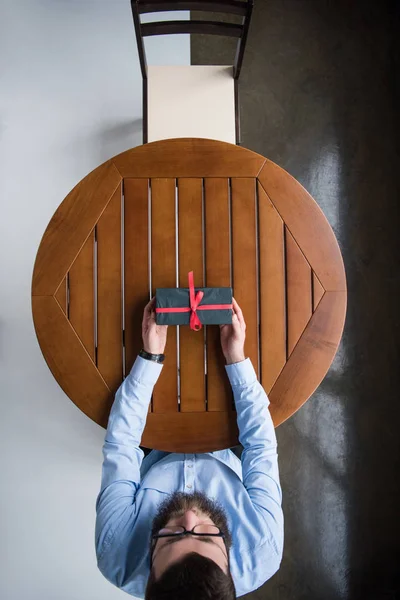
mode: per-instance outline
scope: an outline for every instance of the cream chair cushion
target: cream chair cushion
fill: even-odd
[[[148,66],[148,142],[169,138],[190,137],[209,138],[229,142],[235,144],[235,110],[233,68],[225,66]]]

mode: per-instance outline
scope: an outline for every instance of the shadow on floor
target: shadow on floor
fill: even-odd
[[[344,258],[348,282],[348,310],[344,336],[333,366],[320,388],[299,412],[277,430],[285,517],[285,549],[281,570],[259,590],[245,597],[254,600],[391,600],[400,598],[400,504],[399,291],[399,237],[398,233],[399,175],[396,112],[398,93],[399,4],[395,2],[376,2],[313,0],[256,0],[240,85],[242,145],[261,153],[285,168],[307,188],[324,211],[338,239]],[[192,64],[225,64],[232,61],[232,48],[221,38],[192,36]]]

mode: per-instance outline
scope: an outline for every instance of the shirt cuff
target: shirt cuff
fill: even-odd
[[[131,377],[136,381],[143,384],[150,385],[154,386],[158,379],[162,369],[163,365],[154,361],[148,360],[138,356],[135,361],[130,372],[129,377]]]
[[[257,381],[257,377],[254,369],[250,359],[248,358],[243,361],[225,366],[226,371],[230,382],[232,387],[237,386],[249,385]]]

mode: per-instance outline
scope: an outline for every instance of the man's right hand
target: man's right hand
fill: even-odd
[[[233,297],[232,306],[233,304],[232,325],[228,324],[220,325],[221,346],[227,363],[228,364],[236,363],[245,360],[244,347],[246,326],[241,309],[235,299]]]

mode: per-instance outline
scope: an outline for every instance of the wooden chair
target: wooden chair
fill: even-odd
[[[143,144],[161,139],[186,137],[215,139],[236,144],[240,144],[238,85],[254,0],[131,0],[132,10],[143,82]],[[238,38],[234,66],[147,66],[144,38],[148,36],[171,34],[191,34],[194,33],[228,36]],[[152,13],[178,10],[197,10],[223,13],[242,16],[241,23],[231,23],[213,20],[177,20],[142,23],[140,15],[147,13]]]

